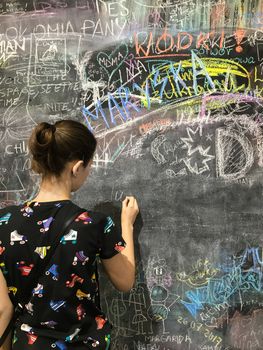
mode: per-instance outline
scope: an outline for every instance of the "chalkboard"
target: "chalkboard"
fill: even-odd
[[[53,122],[67,117],[85,123],[96,135],[98,143],[90,177],[82,190],[75,194],[74,199],[79,205],[110,213],[118,225],[122,200],[127,195],[136,195],[141,211],[135,227],[135,238],[137,269],[135,287],[128,293],[118,293],[101,273],[101,304],[113,326],[112,350],[254,350],[263,348],[263,286],[262,271],[263,263],[262,212],[263,190],[263,98],[263,9],[261,0],[126,0],[114,1],[92,0],[69,0],[21,1],[9,0],[0,2],[0,107],[1,111],[0,138],[0,190],[1,206],[16,204],[35,195],[39,185],[39,177],[31,172],[27,141],[32,128],[40,121]]]

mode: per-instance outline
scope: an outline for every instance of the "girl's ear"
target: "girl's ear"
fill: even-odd
[[[80,169],[83,165],[83,161],[81,160],[80,160],[76,162],[75,163],[72,167],[71,174],[72,172],[72,176],[77,177],[78,174]]]

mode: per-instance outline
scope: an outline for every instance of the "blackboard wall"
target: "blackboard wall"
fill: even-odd
[[[112,338],[113,350],[228,350],[233,349],[254,350],[263,348],[262,324],[263,320],[262,252],[263,148],[262,126],[263,86],[263,3],[259,0],[124,0],[117,1],[84,0],[8,1],[0,3],[0,149],[0,190],[1,206],[19,203],[36,195],[40,179],[30,171],[30,161],[26,141],[36,122],[45,121],[52,122],[66,118],[78,120],[86,124],[95,134],[99,142],[90,179],[73,198],[79,205],[110,213],[118,223],[122,198],[131,194],[137,197],[141,210],[135,232],[137,267],[136,284],[130,293],[117,293],[102,274],[102,305],[114,327]]]

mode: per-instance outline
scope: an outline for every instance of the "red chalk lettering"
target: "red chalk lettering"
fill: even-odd
[[[191,46],[193,42],[193,36],[190,34],[186,32],[180,32],[179,34],[178,32],[177,45],[177,51],[184,50],[186,50],[191,47]],[[186,44],[185,42],[186,40]]]
[[[153,36],[152,32],[149,33],[149,37],[148,34],[143,32],[138,32],[140,33],[135,33],[134,39],[135,43],[135,45],[136,53],[139,57],[141,52],[143,53],[143,56],[149,56],[151,46],[153,43]],[[139,44],[139,35],[141,34],[145,34],[145,37],[143,42]],[[147,48],[146,51],[143,47],[143,46],[146,42],[148,38]]]
[[[156,52],[159,53],[164,53],[171,50],[174,46],[174,40],[172,35],[168,33],[166,28],[163,33],[158,39],[156,43]],[[165,49],[161,49],[160,47],[160,44],[163,44],[164,48]]]

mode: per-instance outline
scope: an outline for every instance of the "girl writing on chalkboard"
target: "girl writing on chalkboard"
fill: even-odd
[[[70,223],[60,239],[43,273],[36,277],[35,285],[30,290],[29,299],[16,321],[14,328],[13,345],[10,345],[11,334],[5,341],[0,350],[12,349],[17,350],[35,349],[39,350],[56,349],[64,350],[109,349],[111,326],[99,306],[99,291],[96,264],[96,257],[99,256],[111,282],[119,291],[127,291],[132,288],[135,276],[135,269],[133,235],[133,225],[139,210],[135,197],[126,197],[122,204],[121,223],[122,235],[118,232],[112,219],[100,213],[78,209],[79,213]],[[13,304],[17,304],[30,278],[41,261],[45,264],[45,258],[52,249],[54,238],[62,232],[53,232],[52,227],[60,231],[68,218],[72,216],[71,209],[77,207],[71,203],[71,193],[79,189],[89,174],[96,145],[96,140],[91,132],[82,124],[71,120],[63,120],[52,125],[42,122],[34,129],[28,145],[32,155],[32,169],[43,176],[39,193],[33,201],[0,210],[0,335],[2,335],[13,313]],[[59,216],[63,209],[67,211],[63,217]]]

